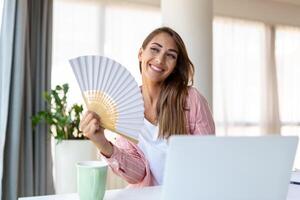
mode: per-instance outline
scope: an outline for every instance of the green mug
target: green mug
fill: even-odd
[[[104,196],[105,193],[106,181],[108,164],[104,161],[83,161],[77,163],[77,189],[80,199],[81,200],[102,200]]]

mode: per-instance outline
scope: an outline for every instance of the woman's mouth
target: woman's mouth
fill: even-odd
[[[150,68],[156,72],[160,73],[164,71],[164,70],[159,67],[158,67],[154,65],[150,64],[150,66],[149,64]]]

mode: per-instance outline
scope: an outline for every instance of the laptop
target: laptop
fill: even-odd
[[[165,168],[162,190],[162,199],[165,200],[286,200],[290,179],[293,164],[298,141],[298,137],[288,136],[235,137],[195,136],[174,136],[170,138]]]

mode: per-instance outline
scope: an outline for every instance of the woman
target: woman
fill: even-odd
[[[144,41],[139,51],[138,56],[142,78],[142,83],[141,90],[144,102],[145,112],[144,127],[139,137],[139,142],[137,145],[121,137],[117,138],[115,145],[108,141],[103,133],[103,129],[100,125],[101,118],[92,112],[87,112],[81,121],[81,129],[86,137],[87,137],[95,144],[114,172],[123,178],[129,183],[135,186],[149,186],[162,184],[163,171],[167,145],[167,139],[172,135],[186,134],[195,135],[201,135],[214,134],[215,130],[214,123],[206,100],[196,89],[190,86],[193,82],[194,67],[188,56],[185,46],[180,36],[173,30],[167,27],[163,27],[157,29],[150,33]]]

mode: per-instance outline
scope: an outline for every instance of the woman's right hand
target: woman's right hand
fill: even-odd
[[[101,125],[101,118],[95,113],[91,111],[87,111],[84,115],[80,122],[80,129],[83,133],[83,135],[91,140],[96,146],[100,151],[103,154],[107,157],[111,156],[113,152],[113,148],[111,144],[106,138],[104,134],[104,129]]]

